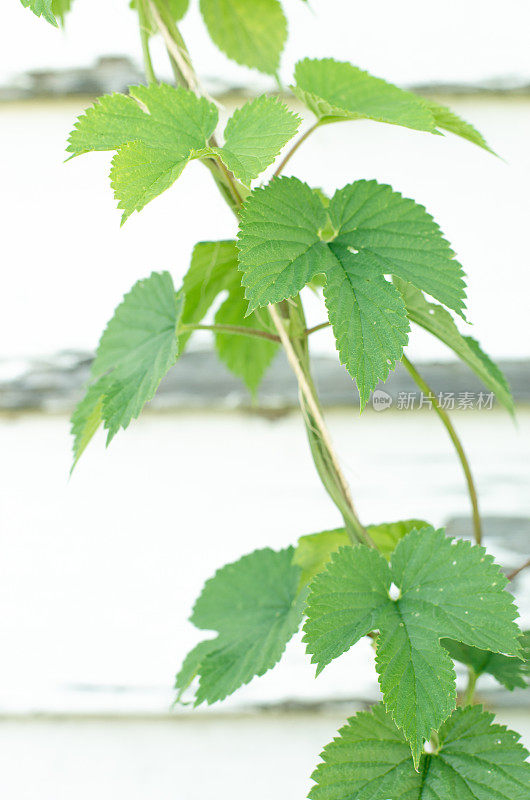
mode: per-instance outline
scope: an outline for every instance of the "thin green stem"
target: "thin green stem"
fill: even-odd
[[[184,78],[180,69],[175,59],[172,54],[167,51],[167,53],[170,63],[176,84],[178,86],[182,85],[183,87],[185,84]]]
[[[514,579],[517,575],[527,568],[530,567],[530,558],[520,566],[508,574],[507,579],[510,581]]]
[[[305,330],[304,334],[306,337],[320,330],[330,326],[331,323],[328,321],[324,322],[312,327]]]
[[[149,40],[149,31],[147,21],[146,9],[144,4],[144,0],[138,0],[138,11],[140,35],[143,57],[146,76],[149,83],[156,83],[156,77],[150,53]]]
[[[475,672],[472,667],[468,667],[468,680],[467,685],[462,701],[462,705],[472,705],[476,687],[478,676]]]
[[[180,331],[187,331],[202,330],[217,333],[240,335],[249,337],[265,339],[280,343],[280,337],[274,334],[269,332],[243,326],[216,324],[185,324],[180,326]]]
[[[240,326],[198,325],[181,327],[189,330],[198,329],[243,335],[249,335],[281,342],[299,383],[301,407],[309,437],[311,449],[317,470],[325,487],[343,515],[346,528],[353,543],[363,541],[373,546],[372,541],[360,522],[353,505],[348,484],[344,477],[334,450],[310,372],[309,354],[307,346],[306,325],[300,296],[286,305],[297,310],[293,317],[296,329],[295,335],[286,331],[280,314],[274,305],[267,308],[279,335]],[[200,86],[184,41],[177,27],[172,20],[164,18],[152,0],[145,0],[153,18],[164,39],[177,82],[201,95]],[[209,168],[220,191],[234,213],[238,216],[246,196],[233,174],[221,161],[213,158],[206,158],[202,161]],[[301,137],[284,159],[277,171],[278,175],[295,151],[317,126],[317,122]],[[213,136],[209,143],[212,148],[218,145]]]
[[[455,448],[463,470],[467,484],[468,492],[472,508],[472,512],[474,536],[476,544],[480,545],[482,542],[482,525],[478,502],[478,497],[470,466],[462,444],[450,419],[448,414],[441,406],[433,391],[411,363],[404,355],[402,360],[405,367],[418,386],[429,398],[436,412],[444,425]]]
[[[200,89],[200,85],[196,74],[191,62],[190,56],[184,41],[174,21],[168,13],[162,9],[151,0],[145,0],[158,29],[163,37],[167,51],[174,61],[180,77],[180,83],[187,88],[192,90],[198,95],[204,94]]]
[[[360,541],[372,544],[371,540],[360,521],[354,507],[348,484],[342,472],[322,411],[314,386],[303,366],[303,362],[291,338],[288,334],[279,310],[276,306],[270,305],[269,311],[278,333],[290,364],[297,378],[302,401],[301,405],[305,404],[318,434],[318,440],[324,447],[335,477],[337,486],[343,501],[339,506],[344,516],[347,530],[354,544]],[[324,484],[331,496],[336,502],[336,493],[329,490],[327,481],[323,480]]]
[[[221,159],[217,159],[217,163],[220,170],[232,195],[235,204],[238,211],[243,207],[243,198],[238,188],[234,177],[230,170],[225,166]],[[214,136],[212,137],[212,146],[218,146]]]
[[[283,171],[285,167],[297,150],[301,146],[320,124],[320,121],[317,121],[301,135],[297,141],[293,145],[282,160],[274,173],[274,177],[279,176]]]

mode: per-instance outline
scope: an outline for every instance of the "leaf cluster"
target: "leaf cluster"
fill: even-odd
[[[464,271],[436,222],[423,206],[385,184],[363,178],[347,183],[330,197],[297,178],[278,175],[310,131],[331,123],[363,120],[405,127],[420,133],[456,135],[492,153],[481,133],[446,107],[375,77],[351,64],[328,59],[304,59],[296,65],[292,90],[317,121],[290,149],[269,183],[255,184],[297,133],[302,120],[279,98],[265,95],[249,101],[231,115],[220,134],[218,105],[187,87],[153,82],[101,98],[77,120],[66,148],[72,157],[93,151],[113,151],[111,182],[124,221],[170,187],[193,159],[206,165],[239,220],[238,240],[198,242],[179,289],[168,272],[156,272],[136,283],[117,308],[101,337],[86,392],[72,418],[74,465],[101,424],[107,430],[107,443],[149,403],[196,328],[212,328],[220,361],[243,380],[253,395],[283,340],[272,323],[279,307],[289,345],[306,384],[311,385],[306,329],[300,295],[306,286],[320,287],[340,360],[357,384],[362,405],[403,357],[412,322],[447,344],[513,414],[513,400],[505,377],[472,337],[461,334],[456,318],[466,319]],[[382,703],[350,719],[323,752],[310,796],[316,800],[439,800],[448,797],[476,800],[525,800],[530,794],[530,767],[517,737],[478,707],[457,708],[454,661],[467,665],[474,678],[487,674],[511,690],[528,687],[530,639],[516,624],[517,612],[503,573],[482,547],[448,537],[420,519],[367,526],[365,544],[350,546],[350,529],[338,528],[300,537],[296,547],[258,550],[222,568],[206,583],[190,618],[198,629],[210,633],[189,652],[175,681],[179,697],[195,686],[195,703],[216,703],[275,666],[304,619],[303,640],[318,673],[367,635],[374,643]],[[280,0],[200,0],[200,9],[211,38],[221,51],[238,63],[277,77],[288,28]],[[144,49],[160,26],[184,50],[175,24],[187,13],[188,0],[130,0],[140,19]],[[302,403],[313,454],[327,488],[337,466],[311,428],[318,414]],[[56,27],[70,8],[72,0],[20,0],[24,5]]]

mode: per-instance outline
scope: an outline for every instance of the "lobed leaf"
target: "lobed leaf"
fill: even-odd
[[[287,22],[281,6],[278,0],[254,0],[250,3],[246,0],[200,0],[200,7],[203,18],[211,38],[218,48],[230,58],[238,63],[272,75],[277,74],[281,56],[287,37]]]
[[[120,208],[124,211],[122,223],[135,211],[140,211],[145,205],[172,185],[191,159],[219,157],[237,178],[247,185],[272,163],[282,148],[296,132],[301,121],[276,99],[263,96],[247,103],[229,118],[225,131],[224,147],[210,147],[209,142],[218,122],[218,111],[212,103],[188,90],[163,84],[153,84],[148,87],[131,87],[129,95],[113,94],[100,99],[79,118],[69,138],[67,150],[75,156],[92,151],[115,150],[111,173],[111,183]]]
[[[225,164],[242,183],[249,187],[251,181],[272,164],[283,147],[296,133],[302,120],[275,97],[262,96],[248,102],[234,113],[228,121],[224,132],[225,146],[215,149]]]
[[[447,538],[442,531],[427,527],[409,533],[398,543],[389,566],[381,555],[363,545],[342,549],[333,555],[328,567],[313,580],[308,601],[304,640],[318,672],[370,631],[379,630],[376,664],[385,705],[411,745],[414,761],[418,763],[423,744],[448,716],[455,705],[456,695],[454,671],[450,657],[439,639],[448,638],[494,652],[518,657],[520,649],[518,628],[514,621],[517,614],[512,597],[504,589],[507,582],[500,569],[483,548]],[[389,592],[393,583],[397,594]]]
[[[360,180],[337,191],[327,206],[319,193],[295,178],[280,178],[252,192],[242,212],[238,242],[239,256],[249,313],[261,306],[279,302],[295,295],[318,275],[326,276],[325,297],[341,360],[357,383],[363,407],[379,380],[384,380],[401,356],[408,339],[409,324],[404,303],[385,276],[392,275],[406,279],[461,314],[464,307],[465,289],[462,269],[436,223],[423,207],[376,181]]]
[[[201,242],[194,249],[190,267],[183,281],[185,299],[182,324],[198,324],[222,292],[229,293],[215,315],[215,323],[234,325],[269,331],[265,312],[255,312],[249,316],[245,314],[247,306],[241,284],[241,275],[237,266],[237,250],[234,240],[215,242]],[[274,341],[229,334],[215,333],[216,349],[221,360],[230,370],[244,381],[251,393],[255,393],[265,373],[279,349]],[[182,349],[190,334],[185,331],[179,335]]]
[[[320,59],[305,59],[297,63],[295,70],[296,84],[290,88],[323,124],[336,121],[366,119],[387,123],[436,134],[444,130],[455,134],[493,153],[481,134],[471,125],[463,120],[447,108],[396,86],[372,75],[347,62],[340,62],[330,58]]]
[[[442,644],[446,648],[453,659],[471,667],[477,676],[489,674],[511,691],[517,688],[527,689],[530,675],[530,630],[522,633],[521,642],[522,654],[520,659],[486,651],[447,639],[442,640]]]
[[[218,114],[214,105],[205,99],[196,97],[192,91],[163,84],[153,84],[148,87],[142,86],[131,87],[129,96],[114,94],[102,98],[79,118],[70,136],[67,151],[75,155],[95,150],[116,150],[111,172],[111,181],[119,207],[123,210],[122,224],[135,211],[139,211],[151,200],[171,186],[191,159],[201,156],[217,124]]]
[[[286,645],[298,628],[302,618],[305,595],[298,592],[300,570],[293,562],[293,547],[276,552],[268,548],[256,551],[220,569],[205,585],[195,605],[191,620],[199,629],[217,631],[217,638],[203,642],[190,653],[177,679],[178,688],[183,688],[198,673],[199,679],[195,705],[205,702],[210,704],[223,699],[256,676],[261,676],[280,660]]]
[[[499,368],[484,352],[476,340],[471,337],[462,335],[450,314],[441,306],[428,302],[421,292],[408,282],[397,279],[394,283],[401,293],[405,302],[408,317],[413,322],[419,325],[442,341],[456,353],[461,360],[468,365],[484,384],[487,388],[494,392],[497,398],[513,416],[515,412],[514,402],[508,382]]]
[[[325,747],[321,755],[322,761],[311,776],[315,783],[309,794],[311,800],[396,800],[499,800],[526,800],[530,791],[530,765],[526,760],[528,753],[519,741],[520,735],[494,722],[494,715],[476,706],[456,709],[440,730],[438,746],[433,754],[423,754],[416,772],[406,741],[381,704],[366,712],[361,712],[350,718],[334,740]]]
[[[74,466],[102,421],[108,432],[107,445],[120,428],[126,428],[132,419],[138,416],[146,402],[152,399],[162,379],[179,355],[177,332],[184,301],[182,294],[176,295],[170,273],[153,273],[149,278],[137,282],[118,307],[102,335],[92,367],[92,384],[72,415],[72,432],[74,436]]]

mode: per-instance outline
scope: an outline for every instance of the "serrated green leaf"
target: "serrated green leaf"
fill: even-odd
[[[438,748],[432,755],[423,754],[416,773],[407,743],[381,704],[366,712],[361,712],[350,718],[334,740],[326,746],[321,755],[322,761],[312,775],[315,784],[308,795],[313,800],[436,800],[526,800],[530,791],[530,765],[526,760],[528,753],[519,741],[520,735],[494,722],[493,714],[485,712],[478,706],[456,709],[440,730]]]
[[[53,26],[58,27],[58,19],[62,24],[64,21],[64,16],[70,9],[72,0],[20,0],[23,6],[30,9],[37,17],[42,17]]]
[[[366,546],[343,547],[333,553],[325,570],[316,575],[311,584],[306,611],[308,618],[304,626],[304,640],[307,644],[307,652],[312,655],[312,663],[317,663],[317,675],[333,660],[349,649],[355,642],[375,629],[378,620],[387,607],[389,600],[388,593],[392,580],[388,564],[380,554]]]
[[[428,302],[421,292],[408,282],[397,279],[394,283],[401,293],[405,302],[409,319],[419,325],[442,341],[456,353],[475,373],[488,389],[495,393],[498,399],[513,416],[515,412],[512,394],[508,382],[498,367],[480,347],[477,341],[471,337],[462,335],[450,314],[441,306]]]
[[[73,458],[72,471],[94,435],[103,421],[103,401],[108,380],[105,376],[98,381],[88,387],[85,395],[75,408],[71,418],[71,433],[73,437]]]
[[[110,174],[111,184],[119,208],[123,210],[122,225],[134,211],[140,211],[150,202],[172,186],[191,158],[191,154],[177,161],[175,153],[153,149],[141,142],[131,142],[121,146],[112,161],[112,166]]]
[[[237,179],[247,186],[267,168],[271,165],[284,146],[296,133],[302,120],[293,113],[277,98],[262,96],[248,102],[241,108],[235,111],[228,121],[224,132],[225,142],[224,146],[215,150],[225,164],[234,174]]]
[[[516,688],[527,688],[530,675],[530,631],[526,631],[521,635],[522,658],[509,657],[501,654],[493,653],[447,639],[442,640],[442,644],[446,648],[453,659],[471,667],[477,676],[489,674],[511,691]]]
[[[281,6],[278,0],[254,0],[250,3],[246,0],[201,0],[200,9],[211,38],[218,48],[230,58],[238,63],[272,75],[277,74],[281,56],[287,36],[287,22]]]
[[[220,569],[205,585],[195,605],[191,620],[199,629],[217,631],[218,637],[200,645],[204,649],[198,652],[196,647],[181,671],[180,684],[184,684],[192,672],[199,674],[199,684],[196,696],[196,705],[205,702],[210,704],[223,699],[256,676],[261,676],[279,661],[287,644],[300,625],[306,595],[298,592],[300,569],[292,561],[294,549],[290,548],[276,552],[268,548],[256,551]]]
[[[347,62],[340,62],[330,58],[323,59],[305,59],[297,63],[295,70],[296,85],[292,87],[295,93],[320,120],[329,121],[337,119],[368,119],[400,125],[422,131],[435,132],[436,126],[433,115],[421,98],[381,79],[377,78]]]
[[[424,207],[394,191],[392,187],[373,181],[359,180],[336,192],[329,205],[329,213],[332,224],[337,232],[335,242],[357,250],[368,250],[378,262],[383,273],[390,274],[409,281],[419,289],[426,292],[461,315],[464,308],[465,290],[462,268],[433,218]]]
[[[123,210],[122,224],[135,211],[139,211],[151,200],[171,186],[191,159],[201,157],[217,124],[218,114],[216,107],[205,99],[196,97],[193,92],[165,84],[131,87],[129,96],[114,94],[103,97],[79,118],[69,139],[67,150],[74,155],[96,150],[116,150],[111,172],[111,181],[119,207]]]
[[[435,122],[438,128],[454,134],[473,143],[495,155],[494,151],[490,148],[482,135],[469,123],[463,120],[457,115],[449,109],[433,101],[425,100],[425,102],[434,115]]]
[[[465,295],[462,269],[436,223],[423,207],[375,181],[360,180],[336,192],[327,209],[320,195],[296,178],[279,178],[251,193],[242,212],[238,242],[240,268],[244,273],[242,282],[249,305],[249,313],[260,307],[294,296],[317,275],[324,273],[327,279],[325,292],[328,314],[333,327],[341,360],[357,383],[363,407],[378,381],[385,378],[401,357],[409,328],[403,303],[384,276],[390,274],[406,278],[461,314]]]
[[[404,347],[408,342],[409,325],[404,304],[398,291],[383,275],[378,264],[369,253],[352,254],[346,247],[331,243],[329,247],[336,260],[336,264],[326,269],[327,282],[324,288],[324,294],[329,317],[333,330],[341,363],[356,380],[362,407],[368,402],[371,391],[379,381],[384,381],[402,356]]]
[[[250,327],[258,330],[269,331],[265,312],[257,311],[246,318],[245,314],[247,305],[241,285],[241,274],[238,269],[236,243],[232,240],[216,242],[201,242],[194,249],[190,267],[183,281],[185,301],[181,324],[198,324],[204,317],[221,292],[228,292],[228,296],[218,310],[215,319],[216,323]],[[230,370],[244,381],[251,393],[255,393],[266,371],[278,350],[278,345],[272,341],[236,335],[215,333],[216,348],[220,358]],[[183,331],[179,336],[182,348],[191,334]]]
[[[101,338],[91,372],[93,381],[84,398],[77,406],[72,417],[72,432],[74,436],[74,466],[102,421],[108,432],[107,445],[120,428],[126,428],[132,419],[138,416],[146,402],[152,399],[162,379],[179,355],[177,332],[184,301],[182,294],[176,295],[170,273],[153,273],[149,278],[137,282],[116,309]]]
[[[308,600],[304,640],[318,672],[370,631],[379,630],[376,664],[385,705],[410,744],[417,765],[424,742],[450,713],[456,702],[455,676],[451,659],[440,643],[440,638],[449,638],[483,649],[515,656],[520,655],[519,630],[514,621],[517,615],[511,596],[504,589],[508,580],[484,549],[461,540],[450,540],[442,531],[427,527],[409,533],[397,544],[390,567],[382,556],[363,545],[342,549],[334,554],[326,570],[315,577]],[[393,583],[397,594],[389,592]]]
[[[435,134],[443,130],[453,133],[493,153],[481,134],[471,125],[460,118],[447,108],[371,75],[347,62],[341,62],[327,58],[323,59],[305,59],[297,63],[295,70],[296,85],[291,87],[300,100],[324,123],[345,120],[367,119],[406,127]]]
[[[327,215],[321,201],[308,186],[296,178],[284,178],[275,179],[265,187],[255,189],[248,199],[242,212],[238,243],[240,268],[244,273],[242,281],[249,304],[249,311],[293,296],[303,288],[313,276],[324,271],[326,264],[335,262],[326,243],[320,240],[319,232],[326,225]]]
[[[330,560],[333,553],[342,547],[352,544],[345,528],[338,528],[300,537],[295,552],[293,562],[302,568],[300,587],[308,585],[316,575],[324,569]],[[388,560],[400,539],[415,528],[419,529],[429,524],[422,520],[411,519],[390,523],[383,523],[368,525],[366,529],[379,552]]]

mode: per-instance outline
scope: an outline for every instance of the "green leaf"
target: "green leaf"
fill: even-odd
[[[183,325],[196,324],[201,322],[220,293],[224,291],[230,291],[236,283],[240,283],[240,276],[237,271],[237,251],[233,239],[224,241],[200,242],[194,248],[189,269],[183,280],[183,290],[185,297],[185,302],[181,321]],[[180,336],[182,345],[186,343],[191,333],[182,332]]]
[[[481,147],[494,155],[494,151],[490,148],[482,135],[469,123],[463,120],[449,109],[433,101],[426,100],[424,101],[433,114],[437,127],[441,129],[459,136]]]
[[[226,165],[243,184],[249,186],[251,181],[272,164],[284,146],[296,133],[302,120],[275,97],[262,96],[248,102],[241,108],[235,111],[228,121],[224,132],[225,142],[224,146],[215,150]]]
[[[518,734],[494,722],[494,716],[477,706],[456,709],[440,730],[439,745],[433,754],[423,754],[416,773],[406,741],[381,704],[366,712],[361,712],[350,718],[334,740],[326,746],[321,755],[322,761],[312,775],[315,785],[308,796],[314,800],[399,800],[525,800],[530,794],[530,765],[526,760],[528,753],[520,742]]]
[[[328,314],[333,327],[341,360],[357,383],[363,407],[379,380],[384,380],[402,354],[409,328],[403,301],[384,276],[391,274],[407,279],[461,314],[465,295],[462,269],[436,223],[423,207],[375,181],[360,180],[337,191],[326,208],[321,196],[296,178],[279,178],[251,193],[242,212],[238,242],[240,268],[244,273],[242,282],[249,304],[248,311],[294,296],[317,275],[324,273],[328,282],[325,291]]]
[[[102,336],[92,368],[92,374],[96,379],[109,374],[110,379],[103,403],[103,416],[109,443],[120,427],[125,429],[133,418],[137,418],[145,403],[152,399],[162,379],[176,361],[179,354],[177,332],[184,301],[182,294],[176,295],[170,273],[154,273],[147,279],[138,281],[117,308]]]
[[[360,251],[367,249],[378,262],[383,273],[390,274],[409,281],[419,289],[428,293],[445,305],[460,314],[464,308],[465,290],[462,268],[434,220],[424,207],[394,191],[390,186],[371,181],[360,180],[337,191],[330,202],[329,211],[331,222],[337,233],[335,242]]]
[[[69,139],[68,152],[77,155],[91,151],[117,150],[112,164],[111,181],[119,207],[123,210],[122,224],[135,210],[140,211],[145,205],[172,185],[190,160],[202,156],[218,121],[218,112],[213,104],[189,91],[164,84],[158,85],[153,84],[148,87],[140,86],[130,88],[130,96],[115,94],[103,97],[79,118]]]
[[[442,640],[442,644],[446,648],[453,659],[471,667],[477,676],[487,673],[492,675],[496,680],[510,690],[517,688],[527,688],[530,674],[530,630],[522,633],[521,639],[522,645],[522,658],[509,657],[501,654],[493,653],[447,639]]]
[[[336,259],[336,266],[328,266],[326,273],[327,281],[324,292],[328,314],[333,330],[341,363],[356,380],[362,407],[369,400],[371,390],[380,382],[386,380],[390,371],[401,358],[408,339],[409,324],[404,304],[399,293],[391,283],[385,279],[377,263],[369,253],[352,254],[346,247],[330,244],[330,249]]]
[[[279,67],[281,54],[287,38],[287,23],[281,6],[278,0],[238,0],[201,0],[200,9],[211,38],[218,48],[230,58],[238,63],[272,75],[276,74]]]
[[[436,132],[436,126],[433,115],[421,98],[381,79],[377,78],[347,62],[340,62],[330,58],[324,59],[305,59],[297,63],[295,70],[296,85],[292,87],[295,93],[319,119],[324,121],[368,119],[400,125],[421,131]]]
[[[245,295],[249,302],[249,313],[261,306],[278,302],[296,294],[317,274],[324,271],[327,264],[335,262],[326,243],[320,240],[319,232],[326,225],[327,213],[320,199],[308,186],[296,178],[275,178],[267,187],[254,189],[242,210],[238,244],[240,269],[244,272],[242,284],[245,288]]]
[[[200,667],[205,657],[217,647],[215,639],[208,639],[197,644],[189,653],[186,657],[179,672],[176,677],[175,688],[178,692],[177,697],[177,702],[180,701],[184,692],[198,675]]]
[[[102,420],[108,432],[107,445],[120,428],[126,428],[132,419],[138,416],[146,402],[152,399],[162,379],[179,355],[177,333],[184,300],[182,294],[176,295],[170,273],[153,273],[149,278],[137,282],[118,307],[102,335],[92,367],[93,384],[75,410],[72,419],[72,431],[74,435],[74,467]]]
[[[216,348],[220,359],[230,371],[243,380],[250,392],[254,397],[263,378],[279,349],[279,345],[274,341],[231,334],[215,333],[215,340]],[[268,327],[264,319],[265,313],[257,311],[249,317],[245,316],[247,305],[242,287],[236,286],[218,310],[215,317],[215,323],[233,325],[267,331]]]
[[[293,560],[302,570],[300,587],[308,585],[316,575],[324,569],[330,560],[333,553],[342,547],[352,544],[345,528],[339,528],[299,537]],[[400,539],[415,528],[421,528],[427,526],[426,521],[412,519],[390,523],[381,523],[367,526],[367,531],[380,553],[388,560]]]
[[[343,120],[369,119],[436,134],[443,130],[453,133],[493,153],[481,134],[471,125],[443,106],[375,77],[347,62],[340,62],[327,58],[323,59],[305,59],[297,63],[295,70],[296,85],[292,87],[293,91],[317,117],[323,124]]]
[[[409,319],[423,328],[438,338],[454,351],[475,373],[488,389],[495,393],[498,399],[513,416],[515,412],[512,394],[508,382],[496,364],[482,350],[478,342],[471,337],[462,335],[450,314],[441,306],[428,302],[420,291],[407,282],[396,279],[395,284],[401,293],[405,302]]]
[[[103,420],[103,401],[108,378],[104,377],[88,387],[85,395],[75,408],[71,420],[71,433],[73,437],[73,454],[74,458],[71,470],[71,473]]]
[[[261,676],[280,660],[286,645],[298,628],[302,618],[305,595],[298,593],[300,570],[292,561],[293,547],[276,552],[268,548],[256,551],[221,569],[205,585],[195,605],[191,620],[200,629],[218,631],[217,638],[203,643],[191,653],[181,672],[179,682],[182,687],[193,674],[199,674],[199,685],[196,695],[196,705],[205,702],[210,704],[223,699],[256,676]]]
[[[30,9],[37,17],[42,17],[53,26],[58,27],[58,20],[63,23],[65,14],[70,10],[72,0],[20,0],[23,6]]]
[[[517,613],[510,594],[503,589],[508,581],[484,549],[461,540],[450,540],[442,531],[427,527],[409,533],[399,542],[388,565],[383,556],[363,545],[342,549],[335,553],[327,568],[314,579],[308,601],[304,640],[318,672],[370,631],[379,630],[376,665],[385,705],[410,744],[417,765],[424,742],[450,713],[456,702],[455,676],[451,659],[440,643],[440,638],[449,638],[483,649],[515,656],[520,655],[519,630],[514,621]]]
[[[218,310],[215,319],[216,323],[234,325],[268,331],[266,313],[257,311],[246,318],[246,303],[241,285],[241,275],[237,267],[237,250],[234,240],[216,242],[201,242],[194,249],[190,267],[183,281],[185,301],[181,324],[199,324],[218,296],[225,291],[229,294]],[[275,342],[264,339],[251,338],[238,335],[215,333],[216,348],[220,358],[230,370],[244,381],[251,393],[255,393],[263,377],[279,348]],[[182,349],[191,334],[183,331],[179,336]]]
[[[332,554],[341,548],[350,544],[349,536],[344,528],[339,528],[303,536],[299,538],[293,559],[293,563],[297,564],[301,569],[300,588],[310,584],[314,577],[323,570],[331,558]]]

